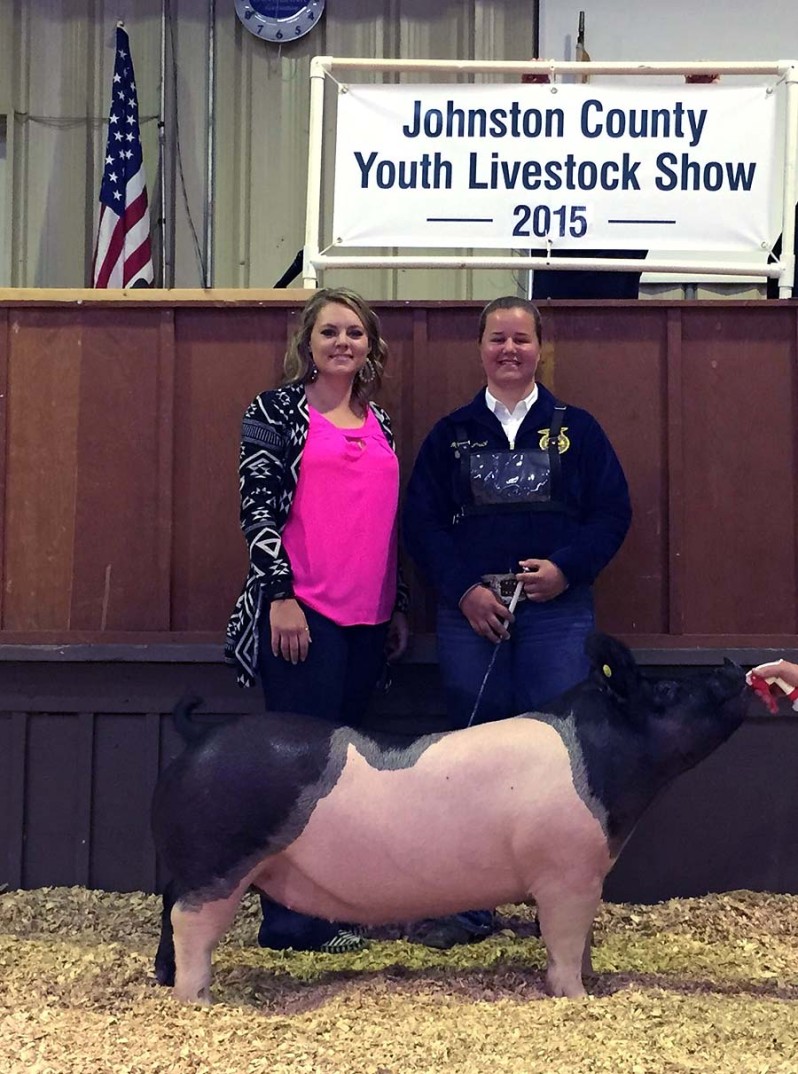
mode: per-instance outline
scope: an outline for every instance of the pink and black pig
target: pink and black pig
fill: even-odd
[[[252,887],[288,907],[329,920],[374,925],[417,920],[484,906],[535,900],[548,959],[546,985],[552,996],[584,996],[582,971],[589,968],[591,927],[602,893],[603,881],[643,812],[660,789],[708,755],[734,732],[744,717],[745,673],[730,663],[687,681],[649,681],[640,673],[628,648],[609,636],[595,634],[587,644],[592,667],[589,678],[538,711],[450,733],[425,735],[398,746],[386,738],[292,714],[247,715],[194,740],[164,772],[154,794],[152,823],[157,849],[172,879],[165,892],[161,939],[155,964],[157,978],[183,1000],[209,1002],[212,951],[230,925],[244,893]]]

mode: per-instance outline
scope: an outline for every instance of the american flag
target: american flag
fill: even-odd
[[[150,232],[150,222],[140,134],[137,94],[128,36],[121,26],[116,29],[116,51],[108,136],[100,195],[101,206],[93,268],[93,284],[95,288],[129,287],[138,282],[152,284],[154,277]]]

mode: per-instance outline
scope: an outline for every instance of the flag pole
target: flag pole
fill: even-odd
[[[585,11],[579,11],[578,20],[578,28],[575,52],[575,58],[577,62],[590,62],[591,58],[585,46]],[[579,77],[579,81],[583,83],[589,82],[590,75],[583,75]]]
[[[167,19],[167,0],[162,0],[161,7],[160,34],[160,81],[158,131],[159,175],[159,191],[160,209],[157,222],[158,233],[160,238],[161,259],[159,281],[161,287],[165,288],[170,286],[168,269],[169,261],[167,246],[166,215],[166,198],[167,194],[165,136]]]

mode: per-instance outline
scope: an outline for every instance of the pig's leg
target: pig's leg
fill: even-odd
[[[162,898],[161,931],[159,943],[154,962],[155,975],[160,985],[170,986],[174,985],[175,971],[175,956],[173,930],[171,919],[171,912],[175,902],[174,885],[171,881],[165,886]]]
[[[582,958],[581,973],[583,981],[586,979],[595,979],[597,975],[593,967],[592,962],[593,928],[591,927],[586,940]]]
[[[561,890],[536,895],[541,934],[548,953],[548,966],[546,974],[547,989],[552,996],[574,998],[586,995],[581,975],[584,959],[590,960],[590,936],[592,923],[600,901],[600,892],[566,893]]]
[[[174,945],[176,968],[174,993],[178,999],[188,1002],[210,1003],[211,960],[213,951],[233,920],[247,885],[240,886],[227,898],[207,902],[195,908],[188,908],[177,901],[172,909],[171,918],[174,935]]]

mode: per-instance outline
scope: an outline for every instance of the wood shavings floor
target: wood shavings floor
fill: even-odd
[[[604,905],[596,923],[594,963],[599,975],[585,1001],[550,1000],[543,993],[544,948],[530,933],[530,912],[524,907],[502,908],[502,932],[479,944],[439,953],[380,933],[367,950],[353,955],[276,954],[257,949],[258,900],[249,899],[214,959],[214,1007],[180,1006],[152,978],[151,963],[157,939],[160,903],[153,895],[108,893],[72,888],[0,893],[0,1071],[9,1074],[409,1074],[560,1074],[676,1074],[798,1074],[798,897],[742,892],[665,903],[654,907]]]

